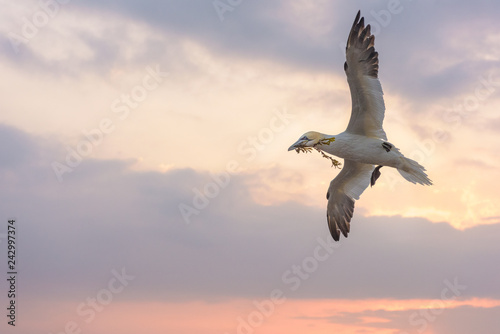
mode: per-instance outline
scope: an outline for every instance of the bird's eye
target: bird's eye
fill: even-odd
[[[304,137],[300,138],[300,140],[309,140],[306,136],[302,136]]]

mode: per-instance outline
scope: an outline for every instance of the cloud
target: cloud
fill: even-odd
[[[183,39],[192,39],[221,54],[242,57],[249,59],[257,57],[272,58],[301,63],[307,62],[315,67],[319,64],[324,66],[330,63],[329,56],[324,51],[333,49],[331,45],[327,48],[310,43],[306,38],[297,38],[297,34],[305,37],[295,21],[289,21],[287,16],[282,11],[289,10],[283,1],[255,3],[251,2],[243,3],[227,15],[227,20],[221,22],[212,2],[202,1],[193,1],[186,3],[175,1],[166,1],[162,2],[150,1],[139,3],[131,2],[110,1],[102,2],[90,1],[80,6],[122,15],[131,18],[135,21],[145,22],[152,27],[174,34]],[[332,3],[325,2],[320,12],[329,12],[328,8],[333,8]],[[330,35],[331,31],[324,33]],[[334,45],[333,50],[338,51]]]
[[[225,15],[227,19],[221,22],[211,1],[147,1],[138,3],[131,1],[92,1],[70,3],[60,8],[59,12],[30,42],[30,46],[10,60],[31,64],[35,63],[52,71],[96,70],[102,73],[114,65],[133,61],[147,64],[152,60],[165,59],[165,63],[177,62],[178,53],[183,51],[179,41],[193,41],[209,50],[212,54],[227,58],[250,60],[259,59],[313,71],[330,72],[343,77],[343,46],[356,11],[360,9],[377,36],[377,46],[381,61],[381,76],[385,89],[405,96],[415,102],[453,96],[468,90],[468,83],[498,66],[498,60],[495,60],[497,35],[492,27],[497,22],[481,4],[490,3],[483,1],[472,7],[464,3],[454,7],[453,15],[449,15],[450,3],[425,3],[403,0],[393,9],[386,0],[374,2],[368,6],[362,2],[343,4],[332,1],[324,1],[315,6],[302,2],[291,3],[284,1],[261,1],[243,2]],[[78,24],[74,20],[82,11],[94,19]],[[43,45],[57,43],[57,53],[49,56]],[[9,31],[17,32],[22,25],[20,18],[11,22]],[[77,54],[58,42],[62,40],[78,50]],[[2,42],[6,54],[10,54],[7,46],[9,42],[5,38]],[[476,29],[463,28],[471,26]]]
[[[262,1],[244,2],[225,14],[227,19],[221,23],[211,1],[192,1],[188,4],[175,1],[149,1],[138,3],[130,1],[88,1],[78,5],[98,11],[104,11],[130,18],[183,39],[195,40],[217,54],[249,59],[262,58],[278,63],[286,63],[313,70],[328,71],[343,75],[342,65],[344,60],[342,50],[356,10],[361,9],[366,21],[377,35],[377,43],[381,59],[381,75],[390,88],[418,100],[424,96],[437,98],[446,95],[455,94],[467,88],[467,82],[475,79],[482,73],[494,68],[497,63],[477,52],[495,53],[491,40],[497,35],[489,28],[496,23],[495,18],[486,15],[482,6],[470,6],[462,4],[454,11],[454,15],[449,15],[450,5],[446,3],[421,3],[401,0],[396,8],[390,7],[387,1],[374,2],[367,6],[364,2],[341,4],[331,1],[325,1],[314,7],[302,2],[291,5],[285,1],[266,2]],[[466,35],[458,39],[457,30]],[[464,29],[471,24],[477,29]],[[485,16],[484,20],[477,20],[481,16]],[[430,35],[424,31],[434,31]]]
[[[495,130],[500,127],[496,114],[499,40],[495,5],[490,2],[421,2],[401,0],[401,9],[387,17],[390,1],[354,2],[322,1],[243,1],[221,21],[211,1],[100,1],[70,2],[15,54],[7,33],[21,31],[24,16],[31,17],[40,7],[40,1],[10,5],[0,16],[0,55],[4,71],[4,123],[0,127],[0,207],[5,216],[17,218],[20,241],[19,263],[23,278],[22,297],[75,306],[108,283],[111,270],[124,268],[136,278],[120,298],[132,304],[139,301],[163,303],[267,298],[273,289],[282,289],[290,299],[346,298],[355,302],[369,298],[437,298],[445,280],[457,280],[464,285],[463,298],[499,298],[497,286],[500,274],[496,267],[500,229],[494,184],[496,165]],[[420,156],[436,184],[429,192],[399,185],[392,190],[384,179],[358,203],[350,237],[335,246],[330,245],[325,218],[325,185],[333,173],[319,156],[283,159],[288,142],[310,128],[326,132],[337,124],[343,128],[348,117],[349,97],[342,66],[344,59],[342,50],[355,13],[359,9],[377,33],[376,44],[381,63],[380,77],[387,97],[386,128],[407,156]],[[171,74],[160,89],[134,115],[134,121],[127,122],[59,183],[51,167],[52,161],[63,161],[69,148],[104,117],[114,116],[109,105],[143,79],[145,66],[157,66]],[[269,125],[272,109],[288,105],[296,120],[251,162],[239,152],[237,146]],[[465,312],[495,328],[498,309],[458,308],[446,312],[434,328],[444,333],[464,331]],[[242,163],[243,171],[218,181],[208,172],[222,169],[231,159]],[[394,325],[403,314],[380,309],[362,316],[388,319]],[[198,140],[178,142],[188,130],[203,139],[208,150],[200,150]],[[492,77],[494,89],[487,98],[478,98],[476,91],[479,84],[482,96],[488,89],[482,82]],[[188,225],[179,208],[180,203],[193,208]],[[448,138],[439,141],[434,135],[437,130],[445,131]],[[345,314],[344,320],[359,321],[360,314]],[[476,226],[459,231],[448,224]],[[166,165],[163,173],[147,169]],[[0,224],[0,237],[6,227]]]
[[[318,245],[330,243],[323,210],[304,206],[296,202],[286,202],[280,205],[265,206],[255,203],[246,185],[259,181],[255,176],[243,174],[231,175],[228,181],[199,213],[187,225],[179,210],[179,203],[194,206],[195,189],[203,193],[208,184],[216,185],[210,174],[188,169],[172,170],[165,173],[133,171],[133,161],[105,160],[87,160],[70,173],[62,184],[58,182],[50,169],[50,161],[60,154],[57,150],[41,155],[43,141],[2,125],[0,137],[18,144],[20,151],[32,152],[14,166],[3,167],[3,174],[18,182],[7,182],[1,194],[1,211],[18,219],[23,248],[20,260],[30,295],[70,299],[96,288],[113,268],[125,268],[137,277],[128,297],[162,301],[176,299],[184,300],[267,296],[272,289],[279,288],[296,298],[435,298],[444,280],[458,278],[459,282],[467,286],[463,297],[483,297],[500,298],[496,285],[500,276],[496,267],[488,264],[495,263],[499,248],[500,224],[478,226],[462,231],[457,230],[446,223],[432,223],[424,219],[393,217],[365,217],[358,211],[353,222],[350,237],[342,241],[339,247],[305,279],[300,278],[300,288],[294,289],[299,274],[294,273],[293,266],[308,267]],[[46,178],[28,178],[31,173]],[[8,150],[4,148],[1,156],[9,156]]]
[[[38,153],[34,148],[34,140],[23,132],[17,129],[0,124],[0,150],[2,153],[2,160],[0,160],[0,168],[11,168],[36,159],[33,155]]]
[[[398,310],[367,310],[355,313],[348,312],[329,318],[332,323],[343,323],[381,329],[397,329],[405,333],[421,332],[430,331],[434,333],[445,334],[464,334],[476,331],[483,332],[487,332],[492,328],[497,328],[500,324],[498,317],[500,313],[500,306],[484,308],[466,305],[452,308],[440,308],[438,307],[422,309],[411,309],[402,311]],[[440,305],[436,301],[436,305]]]

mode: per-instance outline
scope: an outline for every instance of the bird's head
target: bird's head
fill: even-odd
[[[322,134],[314,131],[309,131],[300,137],[294,144],[289,147],[288,151],[289,151],[301,148],[313,147],[315,146],[326,139],[325,135]]]

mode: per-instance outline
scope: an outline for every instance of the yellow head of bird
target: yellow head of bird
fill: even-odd
[[[325,139],[325,135],[318,132],[313,131],[309,131],[300,137],[294,144],[289,147],[288,151],[294,150],[300,148],[313,147],[317,145],[322,143]]]

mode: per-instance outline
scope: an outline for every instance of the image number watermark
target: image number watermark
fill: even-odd
[[[16,219],[9,219],[7,222],[7,275],[8,289],[7,293],[8,301],[7,313],[8,325],[12,326],[16,325],[17,304],[16,295],[18,293],[17,288],[17,276],[16,251],[17,247],[16,240]]]

